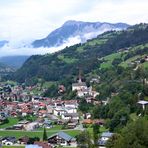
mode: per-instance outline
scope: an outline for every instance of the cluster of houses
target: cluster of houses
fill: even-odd
[[[72,91],[76,91],[78,97],[83,98],[81,97],[85,98],[85,99],[87,102],[88,103],[98,104],[100,102],[96,100],[96,96],[99,95],[99,92],[97,92],[92,89],[92,86],[88,87],[87,86],[85,82],[82,82],[81,78],[79,78],[78,83],[73,83],[72,86]],[[91,80],[92,84],[94,82],[99,83],[99,79],[95,79],[95,78]]]
[[[60,132],[54,134],[49,137],[48,137],[46,142],[38,141],[34,141],[32,145],[37,145],[41,147],[39,148],[52,148],[59,145],[63,146],[67,146],[76,147],[77,145],[77,143],[76,138],[73,137],[64,132],[60,131]],[[26,136],[22,137],[21,137],[18,139],[14,138],[16,137],[7,136],[7,137],[0,138],[0,143],[3,145],[15,145],[17,146],[22,145],[26,145],[26,147],[30,145],[29,143],[30,139],[30,138]]]
[[[33,147],[38,148],[39,145],[39,148],[53,148],[60,145],[60,146],[77,147],[77,141],[75,137],[73,137],[66,133],[62,131],[58,132],[54,134],[49,137],[48,137],[46,142],[40,141],[34,141],[31,145],[29,144],[30,138],[26,136],[22,137],[21,137],[18,139],[17,139],[14,137],[9,136],[1,138],[0,139],[0,143],[3,145],[15,145],[17,146],[22,145],[26,145],[26,148],[28,147],[29,148],[32,146],[33,148],[35,148]],[[98,144],[99,148],[105,148],[105,146],[107,142],[114,134],[115,133],[107,132],[103,132],[100,137],[98,141]]]
[[[32,87],[15,86],[11,87],[10,85],[0,85],[0,123],[2,123],[9,117],[13,117],[15,118],[20,117],[25,119],[18,122],[18,123],[12,126],[5,129],[6,130],[19,130],[32,131],[40,127],[53,128],[53,123],[59,124],[66,125],[68,129],[73,129],[77,127],[80,123],[80,117],[78,111],[79,100],[64,100],[52,98],[43,97],[39,96],[32,96],[34,95],[26,92],[31,92]],[[33,144],[41,148],[51,148],[57,145],[65,146],[69,146],[76,147],[77,145],[76,138],[73,137],[62,131],[54,134],[49,137],[47,142],[38,141]],[[93,103],[95,105],[101,103],[95,97],[100,94],[93,90],[91,86],[87,87],[86,83],[82,81],[80,77],[78,83],[72,83],[72,91],[76,91],[78,97],[83,98],[89,103]],[[29,141],[29,137],[25,136],[18,139],[8,136],[0,138],[0,143],[3,145],[17,145],[22,144],[27,146]],[[104,125],[104,120],[90,120],[92,114],[88,113],[84,116],[85,120],[81,124],[94,124]],[[103,138],[104,134],[98,141],[98,145],[105,145],[107,138]],[[59,85],[59,93],[63,93],[66,89],[63,85]],[[32,121],[25,120],[27,116],[38,117]],[[99,83],[99,79],[95,78],[91,80],[91,83]]]

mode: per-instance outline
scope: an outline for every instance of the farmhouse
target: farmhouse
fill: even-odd
[[[106,143],[109,139],[110,138],[113,136],[113,133],[109,132],[103,132],[101,135],[101,137],[98,141],[98,145],[103,146],[105,146]]]
[[[74,146],[74,148],[77,144],[76,143],[76,139],[72,137],[64,132],[60,132],[58,133],[57,133],[53,135],[48,138],[48,143],[52,144],[53,145],[69,146]]]

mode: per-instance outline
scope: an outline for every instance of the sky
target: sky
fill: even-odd
[[[46,37],[50,32],[59,27],[67,20],[72,20],[96,22],[108,22],[113,23],[122,22],[127,23],[132,25],[137,23],[144,22],[148,23],[148,0],[0,0],[0,40],[10,40],[10,47],[6,47],[0,50],[0,55],[23,54],[27,54],[40,53],[39,49],[35,51],[35,50],[30,51],[24,48],[21,52],[20,45],[21,47],[23,42],[25,44],[31,42],[36,39],[40,39]]]

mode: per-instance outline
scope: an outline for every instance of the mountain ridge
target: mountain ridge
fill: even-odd
[[[109,31],[104,33],[100,35],[96,38],[90,40],[83,44],[79,44],[69,47],[66,48],[60,51],[53,54],[39,55],[35,55],[30,57],[23,65],[14,75],[13,78],[18,81],[23,82],[32,79],[41,78],[47,81],[57,81],[64,78],[76,75],[80,66],[85,74],[86,74],[90,72],[101,64],[99,59],[110,54],[120,51],[121,49],[126,50],[130,49],[131,47],[135,47],[139,45],[143,45],[147,43],[148,43],[148,26],[144,25],[145,26],[147,26],[145,28],[141,27],[142,25],[141,23],[139,26],[135,26],[126,30],[122,31]],[[148,47],[144,47],[145,50],[143,52],[148,49],[146,48]]]
[[[0,63],[2,63],[11,67],[15,68],[16,69],[20,68],[23,64],[29,57],[30,56],[24,56],[26,55],[22,56],[8,56],[0,57]]]
[[[106,31],[115,30],[120,30],[125,29],[130,26],[131,25],[129,25],[125,23],[115,23],[115,24],[104,22],[103,23],[99,22],[85,22],[81,21],[69,20],[70,21],[66,21],[60,28],[58,28],[50,33],[48,36],[42,39],[36,40],[32,43],[33,47],[37,48],[40,47],[48,47],[59,46],[66,42],[70,37],[79,37],[80,42],[85,42],[88,40],[86,39],[91,39],[102,33]]]

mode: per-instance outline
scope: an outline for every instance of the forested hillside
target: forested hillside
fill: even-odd
[[[146,43],[148,43],[148,25],[146,24],[140,24],[135,26],[131,27],[124,31],[115,31],[107,32],[101,35],[100,35],[95,39],[89,41],[84,44],[79,44],[69,47],[66,48],[59,52],[53,54],[39,55],[31,56],[18,71],[14,74],[13,79],[18,80],[16,81],[23,82],[32,79],[37,80],[37,78],[41,78],[47,81],[56,81],[62,79],[69,76],[76,76],[80,67],[85,75],[86,74],[90,72],[94,69],[96,68],[100,68],[100,66],[102,62],[100,59],[105,56],[123,50],[129,50],[135,47],[135,48],[141,45],[142,46],[144,45],[144,49],[142,48],[142,52],[147,52],[147,46],[145,46]],[[127,54],[123,60],[123,61],[128,59],[131,55]]]

